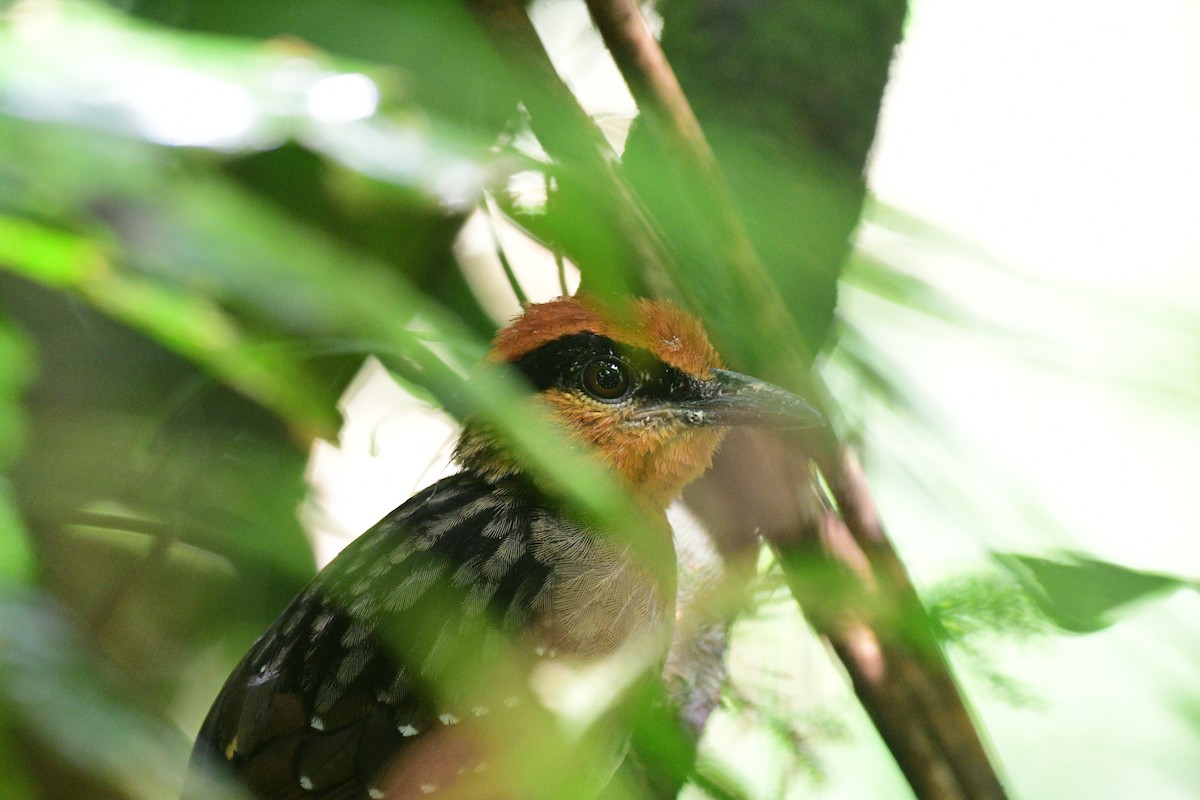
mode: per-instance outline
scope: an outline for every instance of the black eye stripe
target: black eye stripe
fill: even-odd
[[[618,347],[610,338],[591,333],[581,333],[560,338],[541,346],[514,362],[513,366],[539,391],[551,388],[565,388],[573,384],[587,364],[602,356],[619,357]]]
[[[689,396],[699,391],[700,381],[664,363],[648,351],[640,348],[623,346],[604,336],[586,332],[562,337],[541,346],[513,362],[512,366],[538,391],[554,388],[571,390],[579,388],[583,370],[592,362],[601,357],[617,358],[627,365],[632,386],[630,394],[633,398],[650,403]]]

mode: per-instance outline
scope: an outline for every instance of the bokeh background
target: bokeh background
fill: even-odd
[[[462,381],[495,327],[520,309],[514,281],[531,300],[549,297],[619,269],[622,253],[599,222],[611,209],[559,198],[545,151],[511,99],[527,89],[455,3],[20,2],[0,3],[0,741],[0,798],[174,797],[194,732],[225,675],[255,636],[337,547],[443,471],[457,416],[488,403]],[[919,589],[1013,797],[1193,798],[1200,794],[1200,544],[1200,199],[1200,7],[1185,0],[1146,2],[913,0],[891,72],[867,173],[869,194],[833,299],[775,276],[842,410],[836,425],[857,443],[890,532]],[[911,793],[827,650],[810,632],[764,551],[754,609],[734,626],[730,682],[701,747],[737,797],[911,797]],[[623,148],[637,110],[579,2],[547,0],[530,8],[553,62],[616,149]],[[802,40],[743,30],[727,44],[782,65],[760,104],[808,75]],[[758,140],[716,126],[722,166],[754,185]],[[844,217],[845,197],[826,188],[768,203],[806,202]],[[798,234],[761,208],[754,236],[786,244]],[[751,324],[755,309],[734,306],[721,325]],[[672,15],[667,1],[652,12],[670,44]]]

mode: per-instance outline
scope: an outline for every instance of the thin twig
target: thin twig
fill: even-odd
[[[529,303],[528,298],[521,285],[509,260],[505,249],[500,239],[495,220],[496,216],[499,212],[490,196],[485,196],[484,216],[487,222],[496,254],[500,263],[504,274],[520,306],[524,309]]]
[[[556,245],[552,248],[556,269],[559,289],[562,296],[566,296],[570,293],[567,279],[566,260],[562,248]],[[544,178],[548,209],[553,208],[557,189],[556,183],[549,174],[545,174]]]

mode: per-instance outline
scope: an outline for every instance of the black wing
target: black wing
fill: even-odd
[[[465,713],[445,689],[466,666],[460,658],[491,625],[509,634],[522,629],[552,580],[549,568],[535,557],[530,543],[532,519],[547,513],[530,490],[515,482],[489,483],[469,473],[459,473],[420,492],[352,543],[299,595],[251,649],[227,681],[200,730],[193,754],[193,767],[225,763],[262,800],[366,800],[383,796],[373,783],[392,758],[433,725],[447,724]]]

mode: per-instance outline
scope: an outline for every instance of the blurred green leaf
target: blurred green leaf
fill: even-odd
[[[996,553],[994,558],[1019,580],[1051,622],[1064,630],[1077,633],[1090,633],[1109,627],[1134,606],[1181,588],[1197,588],[1197,582],[1176,577],[1131,569],[1120,565],[1077,554],[1063,553],[1059,560],[1012,553]]]
[[[332,431],[331,409],[319,403],[321,398],[282,347],[253,341],[240,332],[236,323],[200,293],[181,291],[121,273],[112,267],[95,240],[52,229],[28,221],[0,216],[0,268],[54,288],[74,291],[118,319],[150,335],[165,346],[181,353],[296,424],[300,430]]]
[[[0,318],[0,581],[24,581],[33,577],[34,563],[32,551],[5,474],[8,464],[16,454],[24,437],[24,415],[20,405],[21,396],[32,374],[32,361],[25,341]],[[3,231],[0,231],[0,249],[4,240]]]
[[[6,708],[0,704],[0,773],[5,777],[0,782],[0,800],[34,800],[37,796],[34,781],[29,769],[25,762],[18,737]]]
[[[335,4],[316,0],[260,0],[252,4],[229,0],[135,0],[119,5],[132,14],[181,32],[197,32],[241,39],[255,39],[285,53],[308,52],[313,46],[336,55],[364,62],[399,67],[415,105],[442,119],[464,121],[487,131],[500,131],[510,118],[524,79],[497,53],[459,0],[407,0],[401,3],[380,3],[373,0],[343,0]]]
[[[389,367],[430,391],[453,414],[478,413],[490,418],[556,490],[567,493],[598,519],[616,521],[618,528],[639,516],[630,510],[622,488],[594,462],[556,435],[511,377],[493,369],[463,378],[469,366],[480,359],[486,347],[453,317],[385,265],[295,221],[221,177],[191,174],[186,180],[155,179],[152,165],[133,161],[128,171],[145,170],[145,181],[130,181],[126,191],[106,197],[120,261],[136,266],[140,275],[113,260],[67,267],[60,259],[44,268],[19,246],[11,248],[11,268],[34,280],[41,274],[82,276],[72,289],[102,310],[142,330],[290,420],[301,433],[329,430],[335,386],[318,387],[305,374],[305,348],[354,345],[377,352]],[[85,243],[75,251],[34,223],[10,223],[10,230],[34,238],[33,253],[94,253]],[[258,337],[239,331],[238,318],[253,319],[265,332]],[[296,347],[278,340],[298,336],[305,346]],[[66,175],[64,185],[87,179],[84,175]],[[75,203],[88,196],[75,194]]]
[[[20,4],[0,30],[0,112],[36,121],[65,123],[166,145],[198,147],[229,153],[259,151],[293,140],[363,174],[422,193],[428,202],[452,208],[470,208],[483,185],[500,185],[514,167],[510,159],[489,153],[497,127],[471,128],[446,116],[430,116],[412,102],[407,77],[393,69],[335,59],[298,41],[275,45],[223,36],[188,34],[136,21],[94,3],[73,0],[52,5]]]
[[[278,342],[282,337],[300,337],[304,348],[319,352],[344,351],[347,341],[382,353],[400,374],[433,390],[442,402],[461,415],[469,409],[464,393],[494,411],[498,398],[507,396],[515,413],[514,394],[473,389],[495,379],[479,379],[469,386],[425,345],[432,340],[449,345],[459,365],[473,362],[484,350],[458,323],[448,336],[415,287],[394,279],[391,268],[344,246],[320,228],[301,224],[215,176],[200,162],[181,175],[182,160],[148,148],[124,147],[98,137],[82,138],[46,125],[10,123],[0,147],[8,150],[0,178],[16,189],[7,196],[23,206],[13,212],[59,218],[62,228],[110,228],[116,239],[110,259],[163,280],[144,284],[122,269],[95,270],[75,288],[99,307],[141,328],[290,420],[301,433],[331,430],[316,414],[333,406],[328,377],[309,379],[295,362],[304,358]],[[474,34],[459,29],[465,18],[446,4],[406,3],[403,23],[394,27],[373,25],[366,40],[374,40],[386,28],[387,52],[415,61],[437,41],[452,39],[458,46],[419,67],[442,83],[489,47],[460,51]],[[78,22],[90,31],[78,47],[87,56],[99,40],[105,58],[120,60],[130,51],[129,68],[139,67],[143,56],[152,64],[188,36],[162,32],[148,52],[143,26],[130,26],[110,14],[86,12]],[[468,159],[452,158],[442,181],[454,191],[470,191],[492,157],[486,148],[476,148]],[[557,477],[565,473],[548,467],[560,459],[540,458],[552,439],[538,435],[522,410],[500,422]],[[597,474],[574,485],[594,511],[600,494],[611,511],[617,492]],[[328,27],[308,32],[358,43],[360,19],[339,13]],[[53,266],[80,266],[53,236],[27,237],[51,252]],[[402,131],[399,140],[372,138],[368,151],[392,164],[404,156],[389,148],[404,145]],[[82,67],[57,86],[52,76],[47,94],[64,93],[75,100],[92,98],[70,82],[90,72]],[[69,30],[74,4],[66,4],[66,16],[40,20],[53,36]],[[45,275],[36,254],[19,254],[23,266]],[[125,88],[118,80],[99,99],[126,98]],[[215,68],[212,54],[201,53],[189,69]],[[291,7],[275,9],[279,20],[305,20]],[[239,328],[237,317],[254,320],[260,339]],[[14,59],[35,58],[14,38]],[[273,13],[256,5],[253,24],[258,25]],[[582,476],[595,472],[584,459],[574,459]],[[213,18],[237,24],[235,8]],[[415,337],[410,327],[415,324],[434,333]],[[397,44],[397,37],[415,39],[412,50]],[[344,162],[369,173],[368,167],[348,157]],[[39,22],[17,21],[14,33]],[[480,73],[503,77],[503,69]],[[224,317],[213,301],[234,316]],[[197,38],[188,46],[208,46]],[[67,113],[67,121],[87,123]],[[81,252],[94,252],[84,241]]]
[[[27,342],[0,317],[0,468],[10,460],[20,446],[22,437],[22,412],[20,406],[20,398],[32,376],[33,363]],[[0,226],[0,251],[3,247],[4,235]],[[4,254],[0,253],[0,262]]]
[[[1200,398],[1200,350],[1195,313],[1185,296],[1162,295],[1154,284],[1118,291],[1081,282],[1068,283],[1018,269],[970,239],[875,198],[867,208],[865,229],[845,275],[849,286],[887,301],[902,313],[914,313],[952,326],[958,335],[981,335],[981,342],[1024,363],[1090,379],[1103,386],[1124,386],[1154,397],[1193,404]]]
[[[330,342],[355,342],[377,351],[403,376],[425,386],[457,415],[475,409],[492,416],[562,489],[569,486],[594,512],[611,519],[621,518],[618,488],[584,459],[561,446],[554,457],[546,457],[558,439],[546,436],[541,425],[531,422],[521,395],[506,377],[480,376],[468,383],[461,379],[462,365],[476,362],[485,347],[382,264],[345,247],[322,232],[301,225],[202,168],[185,175],[172,174],[173,162],[156,151],[115,147],[101,140],[69,140],[51,148],[43,137],[24,136],[10,124],[8,171],[19,201],[39,198],[77,225],[82,221],[111,228],[116,239],[109,258],[95,264],[96,247],[89,241],[75,242],[27,221],[19,232],[28,243],[12,245],[9,255],[28,278],[75,279],[73,289],[105,311],[145,331],[293,422],[300,432],[333,430],[326,415],[333,405],[328,389],[318,390],[298,362],[305,357],[278,341],[284,336],[301,336],[307,347],[328,348]],[[117,17],[87,12],[81,24],[118,27],[118,32],[90,34],[119,43],[107,55],[121,59],[123,37],[143,34],[126,30]],[[427,24],[444,23],[446,14],[417,2],[412,11]],[[455,175],[478,174],[479,161],[457,159],[451,164]],[[452,367],[428,345],[432,340],[449,348],[458,366]],[[238,317],[270,326],[257,337],[241,328]],[[554,467],[565,459],[579,468],[569,477]],[[170,50],[179,35],[165,34],[155,47]],[[425,32],[418,24],[388,33],[417,36]],[[395,162],[380,139],[371,149]],[[438,38],[460,36],[454,25],[437,33]],[[125,268],[126,264],[156,280],[146,281]],[[480,185],[469,180],[458,188],[473,192]],[[56,18],[47,23],[54,32],[63,21]],[[13,45],[18,56],[28,55],[20,43]]]
[[[1045,631],[1045,619],[1034,604],[1022,584],[1006,573],[995,571],[988,573],[962,576],[948,580],[932,588],[927,596],[930,613],[944,639],[951,642],[959,642],[986,633],[1015,636],[1025,636]]]
[[[27,534],[19,517],[8,483],[0,473],[0,582],[23,582],[32,579],[34,575],[34,557]]]
[[[884,256],[874,254],[860,247],[852,253],[843,275],[844,284],[869,293],[900,308],[954,325],[964,327],[977,327],[983,322],[971,314],[954,298],[931,283]]]
[[[132,797],[158,800],[177,794],[188,749],[186,738],[163,722],[153,719],[114,690],[109,671],[80,645],[76,632],[52,606],[35,594],[0,587],[0,699],[14,720],[76,765],[119,786]]]

